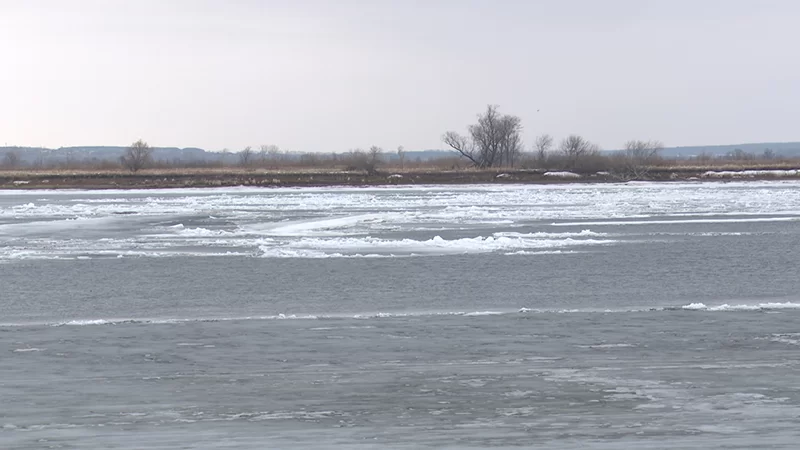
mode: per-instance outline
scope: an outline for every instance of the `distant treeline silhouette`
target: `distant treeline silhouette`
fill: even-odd
[[[275,145],[262,145],[256,148],[248,147],[238,151],[223,150],[214,152],[198,148],[155,147],[140,139],[127,147],[107,146],[65,147],[57,149],[34,147],[0,147],[0,170],[127,170],[134,172],[145,169],[188,168],[300,169],[305,168],[356,171],[372,174],[385,170],[426,169],[432,170],[489,169],[557,170],[581,173],[605,172],[624,180],[647,179],[651,168],[670,166],[708,166],[738,164],[749,167],[780,166],[800,162],[800,142],[667,148],[658,140],[631,140],[624,143],[619,150],[604,150],[584,137],[576,134],[570,135],[558,141],[549,134],[540,134],[529,147],[522,140],[522,120],[517,116],[501,114],[497,106],[489,105],[484,112],[478,115],[476,123],[468,126],[466,135],[451,131],[443,133],[442,140],[449,150],[406,151],[402,146],[393,151],[387,151],[378,146],[332,153],[294,152],[282,149]]]

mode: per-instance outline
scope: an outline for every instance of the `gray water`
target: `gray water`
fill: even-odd
[[[151,449],[196,448],[260,449],[265,448],[795,448],[800,426],[800,385],[796,357],[800,344],[800,299],[797,267],[800,212],[800,183],[755,182],[751,183],[429,187],[369,189],[233,189],[138,191],[0,192],[0,448]]]

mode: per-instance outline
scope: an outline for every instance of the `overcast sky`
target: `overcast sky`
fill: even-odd
[[[526,143],[542,132],[560,138],[576,132],[610,150],[630,139],[660,139],[668,146],[800,140],[800,25],[800,2],[793,0],[493,0],[137,0],[133,1],[94,0],[46,1],[0,0],[0,144],[29,146],[126,145],[141,137],[155,146],[201,147],[212,150],[274,144],[295,151],[342,151],[376,144],[392,151],[400,144],[409,150],[442,148],[441,135],[448,130],[463,131],[489,103],[523,119]]]

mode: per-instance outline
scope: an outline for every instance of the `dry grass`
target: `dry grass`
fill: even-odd
[[[212,176],[229,175],[234,176],[261,175],[314,175],[318,174],[337,175],[363,175],[364,171],[348,170],[341,168],[293,167],[264,169],[260,168],[244,168],[233,167],[193,168],[160,168],[144,169],[134,173],[127,170],[119,169],[28,169],[0,170],[0,177],[12,178],[21,177],[37,178],[48,177],[127,177]],[[403,174],[450,173],[477,173],[496,174],[517,170],[505,168],[494,168],[482,169],[471,167],[467,167],[455,169],[444,169],[423,166],[399,168],[399,167],[386,166],[380,168],[379,172],[387,175],[396,173]]]
[[[74,162],[69,166],[37,168],[33,167],[13,168],[0,168],[0,177],[115,177],[190,176],[213,176],[278,175],[349,174],[354,175],[363,174],[364,170],[352,170],[357,167],[353,162],[354,155],[343,154],[335,158],[323,154],[302,160],[258,160],[245,167],[233,165],[224,166],[220,164],[188,165],[178,163],[158,162],[149,168],[132,173],[125,169],[118,163],[107,161],[81,164]],[[590,175],[599,171],[614,171],[623,167],[624,161],[617,155],[597,153],[586,155],[570,166],[560,152],[550,152],[544,160],[538,160],[531,154],[520,155],[517,168],[501,168],[479,169],[473,167],[465,160],[456,156],[447,156],[426,161],[408,160],[401,164],[398,160],[379,162],[376,172],[385,174],[392,173],[410,174],[431,173],[494,173],[526,169],[545,170],[570,170]],[[653,170],[678,172],[716,170],[744,170],[791,169],[800,167],[800,159],[770,159],[751,157],[741,160],[706,157],[687,160],[659,159],[651,162]]]
[[[800,161],[796,160],[757,160],[739,161],[715,160],[710,162],[682,161],[669,160],[664,162],[664,165],[657,166],[659,170],[678,171],[730,171],[753,170],[776,170],[795,169],[800,168]]]
[[[550,164],[525,164],[522,169],[502,168],[477,169],[450,158],[425,163],[385,164],[379,166],[377,172],[350,170],[343,164],[316,165],[311,167],[294,164],[275,167],[169,167],[165,166],[146,169],[133,173],[118,167],[99,167],[44,169],[0,169],[0,189],[17,188],[21,189],[54,188],[156,188],[222,186],[334,186],[361,186],[394,184],[525,183],[617,182],[632,179],[615,174],[614,168],[620,161],[603,155],[592,155],[572,170],[585,176],[578,179],[562,179],[543,176],[544,172],[565,170],[556,158],[549,160]],[[800,160],[754,160],[738,161],[716,159],[708,161],[659,160],[645,172],[648,180],[674,181],[697,178],[707,171],[778,170],[800,168]],[[503,177],[496,177],[502,173],[509,174]],[[389,177],[399,173],[402,177]]]

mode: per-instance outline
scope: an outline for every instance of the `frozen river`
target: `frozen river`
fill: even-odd
[[[0,191],[0,448],[151,449],[184,448],[566,448],[795,448],[800,420],[800,302],[798,268],[800,249],[800,182],[766,182],[360,188],[151,190],[147,191]]]

